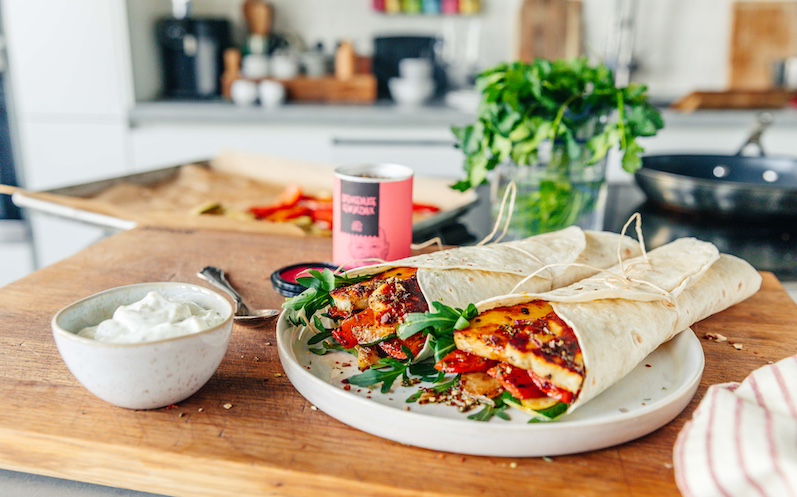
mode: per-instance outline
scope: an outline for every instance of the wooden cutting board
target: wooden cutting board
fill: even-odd
[[[772,87],[773,73],[772,63],[778,60],[797,55],[797,1],[745,1],[733,3],[730,56],[729,89],[766,89]]]
[[[80,298],[114,286],[150,281],[180,281],[203,284],[194,273],[210,263],[225,269],[246,300],[256,307],[278,306],[282,300],[271,288],[268,278],[273,270],[291,263],[330,259],[331,247],[329,239],[292,237],[149,227],[118,234],[70,258],[0,289],[0,468],[177,496],[425,496],[456,496],[513,495],[647,497],[678,496],[672,465],[673,441],[710,384],[741,380],[756,368],[797,353],[797,308],[772,274],[764,274],[763,289],[752,298],[693,326],[698,338],[714,331],[744,346],[739,351],[728,343],[701,340],[707,363],[698,392],[684,413],[662,428],[638,440],[604,450],[549,459],[462,456],[409,447],[374,437],[339,423],[305,401],[285,378],[276,349],[274,324],[261,329],[234,328],[230,348],[215,376],[197,393],[175,407],[140,412],[116,408],[93,397],[74,380],[60,358],[51,337],[49,321],[59,309]]]
[[[536,58],[551,60],[566,58],[571,59],[583,54],[582,11],[582,0],[523,0],[518,17],[517,48],[517,56],[519,60],[530,62]]]
[[[693,92],[671,104],[672,109],[684,112],[690,112],[702,109],[781,109],[788,106],[794,99],[797,92],[792,91],[772,89],[773,90],[733,90],[714,92],[703,92],[699,91]]]

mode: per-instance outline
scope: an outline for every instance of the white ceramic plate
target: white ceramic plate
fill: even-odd
[[[277,338],[279,354],[285,372],[296,389],[312,404],[337,420],[365,432],[404,444],[440,451],[475,455],[517,457],[551,456],[589,451],[623,443],[645,435],[668,423],[684,409],[694,395],[702,375],[704,358],[701,345],[691,330],[687,330],[652,353],[625,378],[559,422],[528,424],[529,416],[515,409],[506,410],[513,419],[508,421],[495,418],[486,423],[468,420],[466,416],[478,411],[460,413],[452,406],[407,404],[404,400],[418,389],[395,386],[388,394],[351,385],[349,391],[341,380],[357,373],[355,357],[347,353],[333,352],[320,357],[308,351],[307,340],[314,333],[307,328],[290,326],[283,312],[277,324]]]

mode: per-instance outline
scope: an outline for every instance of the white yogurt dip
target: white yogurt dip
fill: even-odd
[[[150,292],[141,300],[129,305],[123,305],[116,309],[112,319],[105,320],[98,325],[85,328],[79,331],[77,335],[83,337],[110,343],[139,343],[155,341],[195,333],[215,327],[224,321],[223,317],[215,311],[206,309],[193,302],[167,299],[156,292]]]

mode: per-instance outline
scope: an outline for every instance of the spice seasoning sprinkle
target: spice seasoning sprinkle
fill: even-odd
[[[224,403],[222,407],[227,410],[231,409],[233,406],[233,404],[229,403]]]

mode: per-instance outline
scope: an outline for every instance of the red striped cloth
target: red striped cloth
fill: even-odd
[[[730,383],[711,386],[690,420],[680,432],[674,447],[674,466],[677,486],[685,497],[797,497],[797,356],[793,356],[756,370],[741,383]]]

